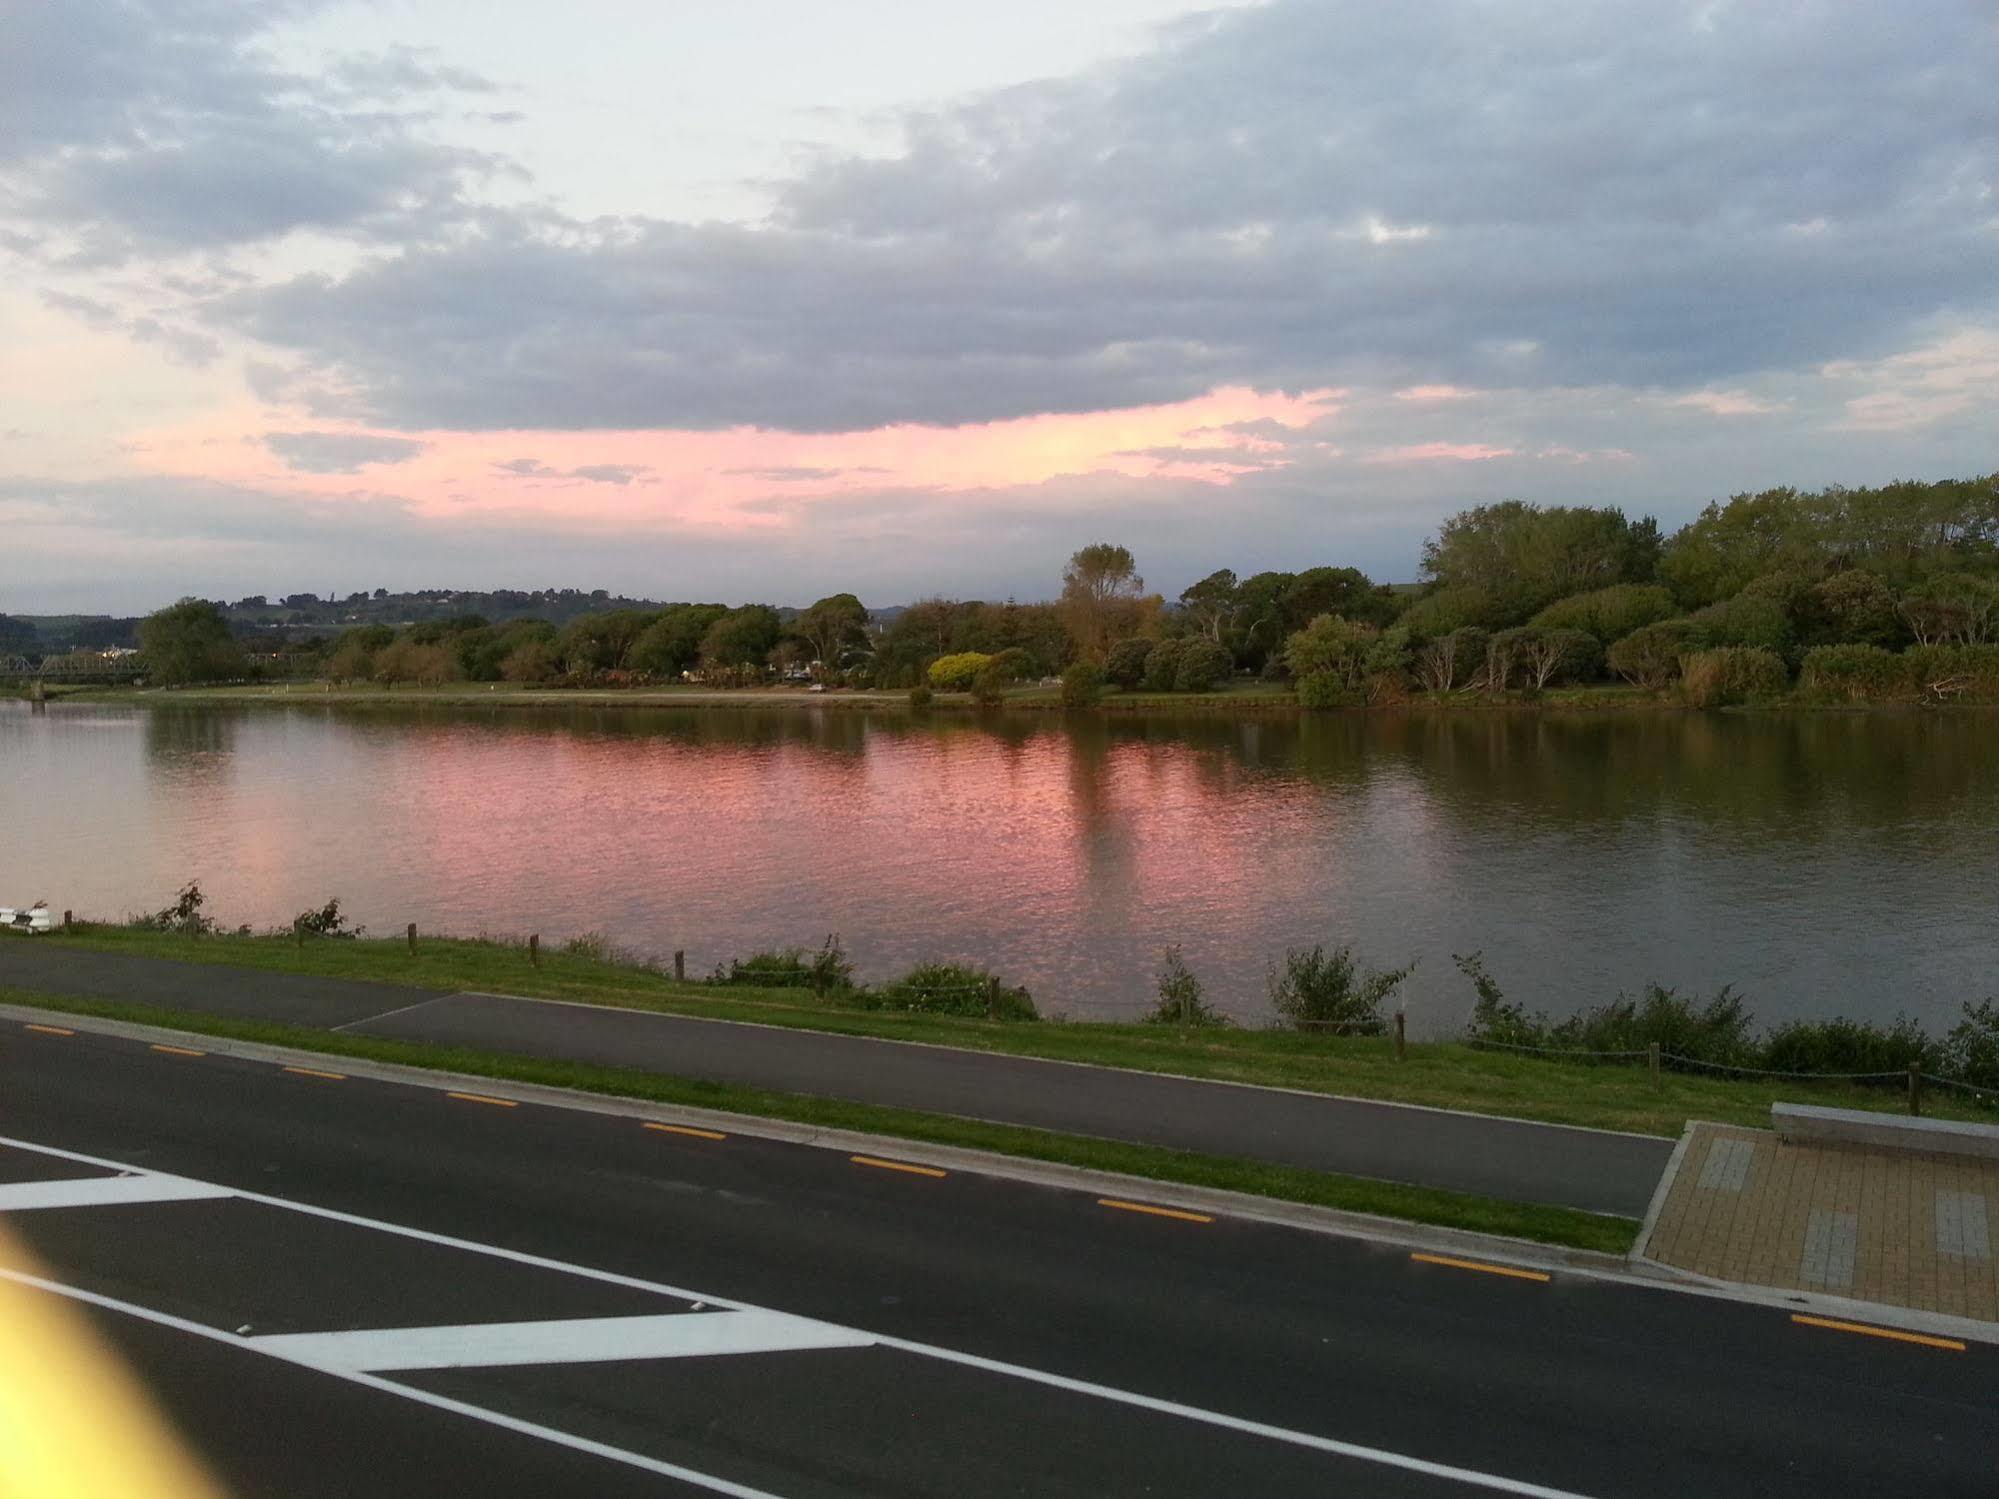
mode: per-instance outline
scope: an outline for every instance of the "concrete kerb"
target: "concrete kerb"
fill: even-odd
[[[0,1018],[46,1024],[138,1041],[195,1044],[209,1053],[277,1064],[336,1068],[346,1075],[443,1091],[472,1091],[525,1103],[620,1117],[678,1123],[845,1153],[880,1154],[915,1163],[1065,1190],[1139,1199],[1167,1206],[1417,1249],[1488,1255],[1538,1267],[1629,1275],[1630,1263],[1622,1256],[1233,1192],[970,1149],[679,1104],[671,1104],[264,1043],[59,1010],[0,1003]]]
[[[1652,1196],[1631,1251],[1632,1261],[1659,1265],[1649,1257],[1649,1246],[1657,1223],[1699,1122],[1688,1121],[1675,1145]],[[1660,1264],[1660,1269],[1671,1269]]]

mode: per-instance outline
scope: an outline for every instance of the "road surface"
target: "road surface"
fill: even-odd
[[[1783,1311],[1556,1272],[1544,1280],[1415,1259],[1404,1249],[1252,1223],[1155,1215],[1081,1194],[967,1175],[914,1172],[807,1146],[651,1128],[635,1119],[531,1106],[244,1060],[9,1023],[0,1032],[0,1227],[27,1246],[40,1284],[82,1306],[234,1492],[247,1495],[674,1494],[874,1496],[1327,1494],[1990,1495],[1999,1460],[1999,1350],[1974,1341],[1960,1350],[1801,1325]]]

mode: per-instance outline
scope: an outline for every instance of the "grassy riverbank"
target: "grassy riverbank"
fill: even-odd
[[[309,704],[368,707],[450,706],[503,708],[589,706],[701,708],[798,708],[910,713],[995,711],[975,703],[970,693],[936,693],[925,709],[913,709],[906,691],[843,688],[818,693],[796,687],[722,689],[693,686],[571,688],[468,682],[422,686],[342,685],[304,681],[174,688],[92,687],[63,690],[62,695],[72,701],[182,705]],[[1289,684],[1243,681],[1206,693],[1107,690],[1092,711],[1176,714],[1249,714],[1301,712],[1297,694]],[[1685,705],[1623,684],[1606,683],[1552,690],[1529,701],[1517,694],[1496,698],[1460,694],[1440,703],[1417,697],[1397,707],[1496,711],[1530,709],[1680,708]],[[1059,688],[1031,685],[1007,688],[996,707],[998,711],[1063,711]]]
[[[787,990],[685,983],[644,966],[547,945],[535,967],[518,942],[420,937],[413,955],[404,941],[310,939],[301,947],[289,936],[191,936],[117,926],[95,925],[32,940],[143,956],[414,985],[446,992],[475,989],[873,1037],[1491,1113],[1526,1119],[1673,1136],[1691,1119],[1764,1126],[1774,1100],[1895,1111],[1902,1101],[1894,1091],[1839,1084],[1664,1074],[1655,1086],[1643,1066],[1578,1063],[1491,1052],[1454,1042],[1412,1042],[1400,1061],[1390,1039],[1335,1037],[1256,1029],[1197,1029],[1184,1036],[1172,1026],[1072,1021],[1023,1023],[846,1009]],[[1937,1095],[1930,1104],[1943,1117],[1988,1118]],[[1060,1012],[1063,996],[1043,994],[1043,1009]]]

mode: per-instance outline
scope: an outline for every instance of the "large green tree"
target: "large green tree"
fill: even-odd
[[[823,671],[836,672],[841,669],[849,652],[865,643],[868,612],[853,593],[842,593],[820,599],[801,613],[792,623],[792,632],[806,644]]]
[[[173,685],[230,679],[242,675],[245,669],[244,654],[231,635],[226,618],[218,605],[201,599],[188,598],[148,616],[138,625],[140,648],[150,680],[161,685]]]
[[[1656,522],[1648,517],[1633,523],[1616,507],[1544,507],[1518,500],[1474,507],[1449,518],[1423,550],[1422,565],[1427,577],[1444,589],[1478,589],[1491,603],[1490,625],[1517,624],[1560,597],[1625,582],[1649,581],[1657,565],[1661,543]]]

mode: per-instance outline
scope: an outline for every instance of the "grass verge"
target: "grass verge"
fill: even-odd
[[[1690,1118],[1763,1128],[1775,1101],[1898,1112],[1902,1097],[1891,1089],[1666,1073],[1655,1088],[1643,1066],[1556,1061],[1485,1051],[1454,1042],[1414,1042],[1400,1061],[1388,1039],[1325,1037],[1271,1029],[1197,1029],[1184,1038],[1171,1026],[1072,1021],[1017,1023],[849,1010],[790,992],[677,982],[668,974],[613,956],[543,947],[540,967],[530,966],[519,940],[420,938],[414,955],[402,940],[310,940],[301,948],[289,937],[202,937],[95,924],[33,941],[149,957],[410,985],[443,991],[480,990],[935,1045],[1496,1114],[1525,1119],[1676,1137]],[[1990,1119],[1938,1091],[1925,1104],[1940,1117]],[[1038,997],[1044,1009],[1059,1010],[1060,998]]]
[[[189,1032],[284,1046],[334,1056],[353,1057],[858,1131],[1178,1183],[1614,1254],[1627,1254],[1638,1231],[1634,1220],[1149,1146],[630,1070],[366,1037],[269,1022],[240,1020],[181,1010],[0,988],[0,1001],[78,1015],[109,1018]]]

